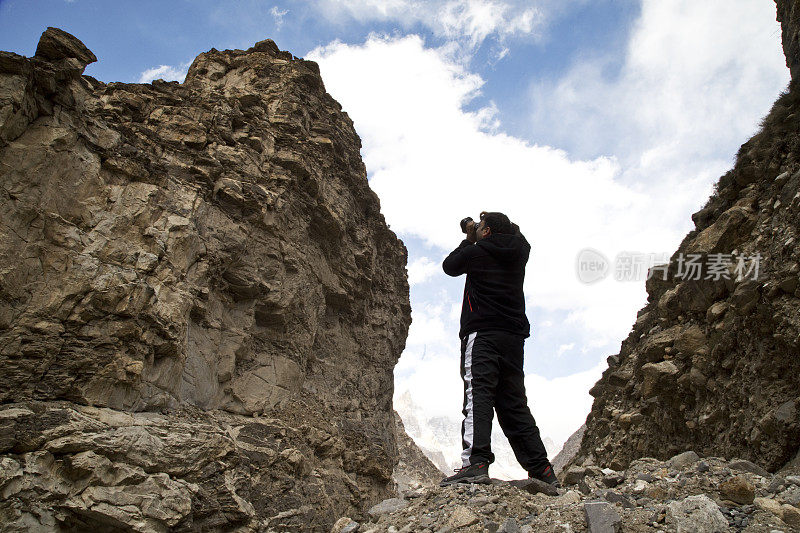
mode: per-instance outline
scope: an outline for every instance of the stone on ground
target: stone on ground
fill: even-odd
[[[674,501],[667,506],[666,523],[678,533],[716,533],[728,531],[729,524],[716,504],[707,495],[702,494],[694,496],[690,496],[680,501]]]
[[[370,508],[368,513],[374,520],[384,514],[395,512],[408,506],[408,501],[402,498],[390,498],[384,500]]]
[[[331,530],[331,533],[355,533],[359,531],[360,524],[354,521],[348,517],[342,517],[335,523]]]
[[[598,501],[590,501],[584,503],[584,510],[586,517],[587,526],[590,533],[619,533],[621,526],[621,518],[612,505],[606,502]]]
[[[723,482],[719,487],[721,497],[725,499],[741,505],[747,505],[752,504],[755,496],[755,486],[743,476],[735,476]]]
[[[464,506],[458,506],[453,510],[448,523],[453,529],[457,529],[475,524],[480,520],[476,514],[468,508]]]

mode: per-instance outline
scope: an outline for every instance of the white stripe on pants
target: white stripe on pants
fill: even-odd
[[[464,355],[464,380],[467,387],[465,392],[466,396],[466,411],[463,426],[463,439],[465,446],[462,452],[462,466],[466,467],[470,465],[470,457],[472,450],[474,435],[474,423],[472,381],[472,349],[477,332],[473,332],[468,337]]]

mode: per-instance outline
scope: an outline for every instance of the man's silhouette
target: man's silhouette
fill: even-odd
[[[495,458],[491,450],[491,430],[494,411],[519,463],[528,471],[529,476],[554,484],[558,484],[534,419],[528,407],[524,384],[523,357],[524,339],[529,336],[530,326],[525,313],[523,284],[530,246],[516,225],[511,223],[506,215],[496,212],[483,212],[477,228],[472,221],[466,227],[467,237],[443,262],[443,271],[452,277],[466,274],[459,333],[461,340],[461,374],[464,384],[462,436],[462,467],[453,475],[441,481],[442,486],[457,483],[489,483],[488,466]]]

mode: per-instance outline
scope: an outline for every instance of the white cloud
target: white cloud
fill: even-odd
[[[413,286],[427,281],[436,274],[442,272],[441,266],[440,262],[435,261],[423,256],[412,261],[408,266],[408,280],[410,285]]]
[[[494,56],[493,63],[495,63],[503,59],[510,53],[510,49],[509,48],[504,46],[505,47],[500,47],[499,49],[494,52]]]
[[[405,350],[394,370],[396,392],[409,390],[417,403],[425,408],[427,416],[433,417],[437,416],[458,417],[461,409],[462,393],[462,383],[459,370],[460,358],[460,342],[457,336],[458,326],[458,316],[452,316],[449,309],[458,304],[444,291],[438,291],[431,296],[427,302],[419,303],[415,301],[412,307],[412,321]]]
[[[561,357],[564,353],[570,351],[575,347],[575,343],[573,341],[572,343],[564,344],[560,345],[557,350],[557,357]]]
[[[363,140],[364,161],[372,174],[370,183],[381,199],[383,212],[394,231],[420,237],[429,244],[448,251],[460,240],[458,221],[466,215],[476,216],[481,210],[502,210],[519,223],[532,245],[526,289],[529,302],[546,308],[579,309],[586,307],[607,308],[606,302],[616,299],[641,301],[641,287],[603,282],[588,288],[578,282],[573,270],[576,251],[590,244],[611,251],[621,244],[652,246],[652,229],[639,227],[637,217],[657,200],[620,184],[616,179],[621,170],[614,158],[602,157],[587,161],[573,160],[563,151],[533,144],[493,131],[495,114],[490,106],[468,113],[462,108],[479,93],[483,80],[437,50],[427,49],[420,37],[391,38],[372,36],[362,47],[336,43],[311,52],[308,57],[318,60],[329,90],[351,115]],[[619,339],[630,325],[600,313],[603,322],[587,325],[609,339]],[[407,216],[411,207],[425,216]]]
[[[526,304],[544,318],[541,323],[553,340],[551,358],[571,349],[570,357],[562,357],[564,374],[572,354],[611,352],[627,334],[646,296],[643,282],[618,282],[611,277],[589,286],[578,281],[573,267],[577,251],[590,246],[613,258],[619,251],[672,252],[691,226],[690,213],[703,205],[716,178],[729,168],[738,144],[746,140],[788,79],[772,8],[743,0],[707,3],[645,1],[617,76],[607,77],[608,63],[578,63],[561,79],[541,82],[532,89],[539,131],[554,132],[550,138],[572,149],[573,153],[502,134],[493,104],[465,111],[481,92],[484,81],[455,58],[449,46],[431,50],[419,36],[370,36],[363,45],[332,44],[314,50],[306,57],[318,61],[328,90],[352,117],[363,142],[362,154],[388,223],[405,239],[422,239],[427,246],[448,253],[461,239],[457,221],[482,210],[501,210],[519,224],[532,246],[525,284]],[[430,411],[458,412],[461,394],[456,331],[461,293],[415,293],[413,319],[407,347],[396,368],[396,390],[410,389]],[[532,374],[527,380],[530,400],[542,433],[560,444],[582,423],[592,402],[587,392],[606,365],[602,359],[590,370],[553,380]],[[409,250],[416,291],[432,267],[411,246]],[[369,8],[388,17],[409,1],[396,0]]]
[[[612,277],[590,286],[579,283],[574,272],[575,255],[589,245],[612,257],[624,249],[656,253],[672,252],[691,226],[689,214],[705,202],[714,180],[727,168],[736,145],[728,142],[729,152],[720,152],[720,137],[745,140],[789,76],[780,57],[779,36],[766,37],[777,28],[768,5],[755,10],[750,2],[726,3],[715,11],[687,2],[646,2],[631,39],[622,75],[614,84],[607,81],[589,65],[579,65],[547,91],[538,93],[548,128],[560,129],[581,143],[588,136],[604,138],[628,131],[618,142],[603,142],[620,152],[584,160],[572,157],[566,152],[496,132],[496,114],[490,105],[468,113],[463,108],[480,93],[484,81],[440,50],[426,48],[421,37],[371,37],[361,46],[336,43],[312,51],[308,56],[319,61],[328,89],[351,115],[362,138],[364,159],[387,220],[399,234],[419,236],[429,244],[448,251],[460,239],[456,221],[485,209],[504,211],[522,227],[532,247],[525,290],[528,305],[570,312],[569,325],[595,337],[597,343],[615,343],[626,336],[645,297],[644,284],[616,282]],[[712,12],[725,12],[721,20],[707,19]],[[425,216],[407,216],[411,207]],[[753,51],[754,43],[768,51]],[[724,21],[726,30],[714,29]]]
[[[146,70],[142,72],[137,83],[149,83],[157,79],[162,79],[166,81],[178,81],[182,83],[185,79],[186,75],[191,64],[191,61],[179,65],[177,66],[161,65]]]
[[[543,25],[545,17],[543,12],[529,2],[510,0],[324,0],[315,6],[332,20],[352,19],[361,22],[395,22],[410,30],[416,25],[423,25],[435,35],[474,48],[490,37],[502,40],[515,36],[532,36],[536,38]]]
[[[282,10],[277,7],[278,6],[274,6],[270,9],[270,13],[273,17],[275,21],[275,25],[278,30],[281,28],[284,22],[284,17],[290,12],[287,10]]]
[[[531,99],[535,106],[534,123],[552,139],[588,153],[614,153],[631,165],[629,180],[639,179],[651,186],[658,184],[653,172],[665,173],[669,167],[676,173],[665,185],[671,188],[674,178],[684,182],[709,169],[717,173],[732,163],[731,147],[736,147],[754,133],[758,116],[764,115],[789,78],[780,44],[780,30],[775,18],[774,6],[748,0],[671,1],[643,0],[641,18],[635,23],[618,76],[607,75],[613,58],[596,58],[580,61],[561,79],[534,83]],[[715,177],[704,176],[700,181],[706,183]]]
[[[412,321],[407,342],[407,349],[411,352],[416,352],[421,358],[429,346],[435,352],[437,347],[446,349],[442,351],[448,351],[457,332],[450,328],[445,326],[445,322],[451,320],[445,313],[451,302],[448,295],[442,290],[428,302],[422,302],[412,307]],[[414,366],[413,361],[409,360],[404,361],[404,365]]]

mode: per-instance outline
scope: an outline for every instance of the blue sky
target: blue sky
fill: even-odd
[[[273,38],[281,48],[303,57],[311,50],[335,40],[360,44],[373,32],[423,35],[431,47],[448,41],[418,21],[337,19],[328,17],[311,2],[210,1],[202,0],[115,2],[84,0],[0,0],[0,48],[32,56],[42,29],[52,24],[78,36],[102,60],[86,68],[86,73],[104,81],[138,81],[141,73],[155,65],[181,65],[207,49],[245,48],[266,37]],[[631,22],[640,10],[634,0],[606,0],[595,2],[569,2],[551,15],[554,19],[534,35],[520,35],[501,45],[489,38],[472,50],[471,65],[486,81],[484,93],[502,104],[500,115],[504,130],[514,134],[530,134],[530,124],[519,118],[529,105],[526,96],[532,70],[540,76],[559,76],[575,59],[607,54],[615,58],[625,44]],[[498,62],[495,57],[500,47],[513,46],[515,52]],[[608,65],[608,74],[613,75],[615,65]]]
[[[612,258],[621,251],[670,254],[692,226],[690,215],[704,204],[716,179],[730,167],[738,146],[751,136],[788,79],[773,2],[746,0],[536,0],[331,0],[279,2],[143,1],[136,2],[0,0],[0,49],[32,56],[42,30],[55,25],[79,37],[100,59],[85,72],[103,81],[147,82],[156,77],[181,80],[194,56],[209,49],[244,48],[270,37],[283,49],[319,62],[326,88],[350,115],[363,142],[362,156],[388,222],[408,246],[413,320],[407,348],[395,370],[397,395],[408,390],[428,414],[460,418],[461,384],[458,372],[458,315],[463,279],[450,279],[441,272],[441,260],[461,239],[457,221],[482,210],[502,210],[519,224],[533,246],[525,288],[532,334],[526,345],[529,400],[543,433],[559,443],[583,422],[591,401],[587,391],[628,332],[646,297],[643,283],[606,279],[590,286],[579,282],[573,268],[578,250],[591,246]]]

